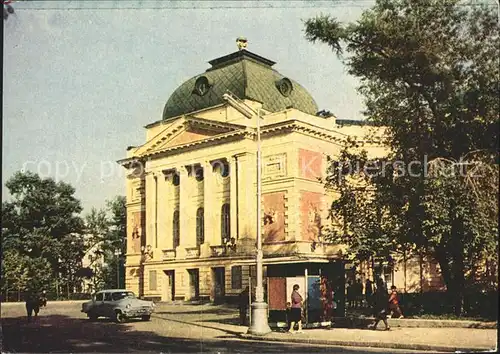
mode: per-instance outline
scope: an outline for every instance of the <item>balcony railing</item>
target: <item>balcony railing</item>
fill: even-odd
[[[199,258],[200,254],[200,250],[199,247],[188,247],[190,248],[186,248],[186,258]]]
[[[211,250],[211,253],[213,257],[217,257],[224,256],[227,254],[226,247],[223,245],[220,245],[216,246],[210,246]]]
[[[175,249],[171,249],[167,250],[162,250],[163,254],[162,260],[172,260],[176,258],[176,253]]]

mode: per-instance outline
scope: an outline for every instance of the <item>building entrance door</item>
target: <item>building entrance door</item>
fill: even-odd
[[[164,270],[163,285],[162,297],[162,301],[173,301],[175,296],[175,271],[173,270]]]
[[[199,297],[199,270],[197,269],[188,269],[189,279],[188,299],[191,300],[197,300]]]
[[[216,268],[212,268],[212,275],[213,283],[212,281],[213,287],[213,292],[214,302],[217,303],[223,302],[225,298],[225,268],[223,267],[218,267]]]

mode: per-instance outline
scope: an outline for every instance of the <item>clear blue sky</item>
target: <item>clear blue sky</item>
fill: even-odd
[[[86,213],[93,206],[102,208],[106,199],[125,192],[125,171],[115,161],[126,156],[126,146],[144,144],[145,134],[144,125],[159,120],[168,97],[182,82],[208,69],[210,60],[236,51],[235,38],[242,35],[249,39],[249,50],[277,62],[274,67],[282,73],[296,80],[309,90],[321,109],[330,110],[340,118],[361,119],[362,98],[356,92],[357,80],[346,73],[346,69],[326,45],[310,43],[304,39],[303,20],[322,13],[329,13],[346,22],[355,21],[370,2],[290,2],[132,1],[27,1],[14,3],[15,13],[4,22],[4,67],[2,177],[2,199],[8,199],[5,181],[23,167],[39,173],[44,177],[57,177],[73,185]]]

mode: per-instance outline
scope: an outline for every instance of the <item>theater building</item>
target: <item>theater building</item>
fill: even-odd
[[[127,157],[119,162],[126,168],[127,228],[126,287],[145,297],[163,301],[192,300],[231,301],[246,287],[255,285],[256,219],[256,117],[249,119],[224,101],[223,96],[228,90],[254,109],[261,109],[262,179],[262,207],[260,211],[262,226],[266,296],[271,311],[284,309],[294,283],[299,284],[308,303],[310,320],[317,320],[325,310],[325,302],[333,289],[339,298],[339,312],[343,312],[345,273],[342,258],[343,246],[324,243],[320,231],[326,219],[333,196],[326,192],[320,178],[325,176],[327,155],[334,156],[339,152],[348,136],[355,137],[372,156],[387,153],[378,138],[363,140],[370,127],[338,120],[333,115],[318,114],[318,107],[309,92],[297,82],[275,70],[275,62],[241,48],[233,53],[211,60],[206,71],[190,79],[178,87],[169,98],[160,119],[146,126],[146,140],[143,145],[127,148]]]

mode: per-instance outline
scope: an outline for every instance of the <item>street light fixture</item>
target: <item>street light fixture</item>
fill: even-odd
[[[117,258],[117,289],[121,288],[120,287],[120,283],[119,279],[120,279],[119,267],[119,263],[120,257],[122,253],[120,249],[116,249],[114,253],[114,254]]]
[[[247,332],[256,335],[264,335],[271,332],[268,322],[268,305],[264,300],[263,277],[263,260],[261,222],[261,146],[260,129],[261,109],[254,110],[231,92],[227,91],[223,96],[223,99],[239,112],[249,119],[256,117],[257,148],[257,216],[256,220],[257,224],[257,247],[256,260],[257,282],[255,290],[255,300],[251,306],[251,324]]]

